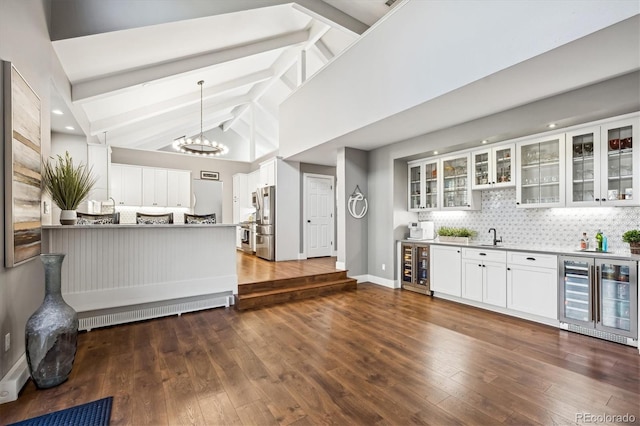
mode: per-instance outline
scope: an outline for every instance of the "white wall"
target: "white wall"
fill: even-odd
[[[372,27],[354,44],[301,86],[280,107],[280,155],[287,158],[433,100],[453,91],[585,36],[638,13],[638,3],[633,1],[477,1],[473,0],[445,1],[409,0],[400,4]],[[504,85],[520,89],[494,93],[481,105],[475,105],[465,113],[475,118],[526,103],[556,93],[564,87],[577,87],[606,77],[606,70],[600,68],[598,76],[581,74],[585,81],[579,80],[576,72],[556,78],[532,79],[524,84],[511,74],[504,75]],[[634,55],[627,55],[615,61],[615,66],[625,61],[626,72],[633,71]],[[607,61],[599,60],[579,69],[593,72]],[[438,119],[450,123],[460,114],[456,111]],[[548,75],[554,71],[554,64],[539,69]],[[502,99],[490,111],[484,104]],[[576,65],[574,60],[561,66],[565,68]],[[613,51],[622,43],[607,47]],[[433,116],[444,111],[432,111]],[[458,105],[458,110],[469,105]]]

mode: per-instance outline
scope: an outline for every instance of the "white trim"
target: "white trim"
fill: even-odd
[[[306,220],[307,214],[307,205],[306,201],[307,189],[307,179],[310,178],[329,179],[331,183],[331,197],[330,195],[331,204],[330,208],[332,217],[330,229],[331,246],[331,255],[334,256],[337,251],[336,246],[335,238],[336,215],[334,214],[335,210],[335,199],[336,195],[335,182],[335,177],[331,175],[327,175],[311,173],[303,173],[303,194],[302,196],[303,212],[301,220],[303,228],[303,253],[306,260],[308,251],[307,248],[307,224]]]
[[[28,364],[27,366],[26,354],[22,354],[22,355],[5,376],[0,381],[0,404],[1,404],[17,400],[19,392],[27,381],[29,377]]]
[[[351,277],[357,279],[358,283],[365,282],[369,282],[378,285],[393,289],[401,288],[399,282],[395,280],[383,278],[368,274],[363,275],[355,276]]]
[[[336,269],[342,270],[346,270],[346,267],[345,262],[342,262],[336,261]]]

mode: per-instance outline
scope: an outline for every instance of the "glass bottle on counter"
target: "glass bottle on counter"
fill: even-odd
[[[587,250],[588,248],[588,238],[586,232],[583,232],[582,237],[580,241],[580,249],[583,250]]]
[[[602,251],[603,249],[603,235],[601,230],[598,230],[595,237],[596,243],[596,250],[598,251]]]

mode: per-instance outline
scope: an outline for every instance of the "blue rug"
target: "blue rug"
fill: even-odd
[[[113,397],[108,397],[99,400],[69,408],[30,419],[15,423],[8,426],[108,426],[110,421],[111,409]]]

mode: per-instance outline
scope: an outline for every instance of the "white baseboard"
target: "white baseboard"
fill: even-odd
[[[20,391],[28,379],[29,375],[28,367],[26,358],[26,354],[23,354],[7,374],[0,381],[0,404],[1,404],[17,400]]]
[[[340,262],[336,261],[335,268],[341,270],[346,270],[346,267],[345,262]]]
[[[387,279],[368,274],[350,277],[357,279],[358,283],[365,282],[369,282],[386,287],[394,289],[400,288],[399,283],[395,280]]]

